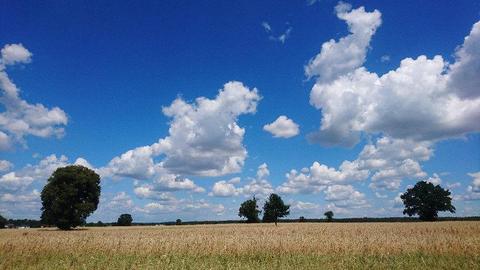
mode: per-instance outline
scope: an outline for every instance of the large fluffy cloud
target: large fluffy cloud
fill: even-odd
[[[187,178],[184,178],[178,175],[172,174],[165,172],[165,169],[158,167],[160,171],[156,173],[154,179],[146,184],[142,184],[138,185],[138,181],[136,182],[137,184],[134,190],[137,195],[142,198],[159,198],[160,194],[165,192],[182,191],[182,190],[200,193],[205,191],[203,188],[197,185],[191,180]]]
[[[126,211],[131,210],[134,206],[133,200],[131,198],[127,193],[123,192],[119,192],[116,194],[106,203],[105,207],[110,210],[117,211]]]
[[[22,44],[6,44],[1,50],[1,63],[4,65],[12,65],[18,63],[28,63],[31,61],[32,53],[25,48]]]
[[[229,181],[222,180],[217,182],[213,184],[211,195],[219,197],[229,197],[238,195],[240,192],[238,188],[236,188],[234,184],[238,182],[239,178],[237,177],[235,178],[234,178]]]
[[[357,143],[362,132],[380,134],[399,139],[409,139],[417,141],[432,141],[461,136],[467,133],[480,130],[480,97],[480,85],[477,76],[480,72],[480,58],[478,54],[480,43],[480,23],[476,23],[462,46],[457,51],[455,64],[449,65],[440,55],[430,59],[425,56],[403,59],[399,67],[382,75],[367,71],[362,65],[365,60],[365,55],[369,47],[370,38],[380,23],[380,12],[367,12],[362,8],[351,10],[341,3],[337,8],[337,16],[346,21],[352,34],[337,42],[331,41],[324,43],[321,51],[306,68],[307,77],[318,76],[317,81],[313,87],[310,96],[310,103],[323,112],[320,130],[310,135],[309,140],[327,145],[338,145],[351,146]],[[358,38],[356,33],[361,33]]]
[[[0,193],[0,211],[2,215],[11,218],[25,218],[38,219],[38,214],[41,207],[40,196],[40,192],[35,189],[34,190],[21,192],[21,193],[16,192],[14,193],[8,192],[4,192]]]
[[[299,171],[293,170],[286,174],[286,181],[276,189],[282,193],[317,193],[332,185],[344,185],[350,183],[371,179],[370,187],[376,189],[397,190],[400,186],[402,179],[419,179],[428,176],[422,169],[419,162],[428,160],[433,154],[433,150],[430,148],[431,144],[427,142],[416,142],[412,140],[394,139],[386,137],[381,137],[373,144],[367,144],[354,161],[345,161],[336,169],[315,161],[309,168],[304,168]]]
[[[16,194],[6,193],[0,194],[0,202],[16,203],[20,203],[31,202],[39,201],[40,196],[40,192],[34,189],[30,193],[22,194]]]
[[[480,193],[480,172],[475,172],[477,173],[469,173],[469,175],[473,178],[471,187],[472,191]]]
[[[177,173],[210,176],[222,175],[240,171],[246,158],[247,152],[242,143],[245,130],[237,124],[237,119],[241,114],[255,113],[257,104],[260,99],[256,89],[250,90],[239,82],[228,82],[219,92],[215,99],[209,99],[202,97],[196,99],[196,104],[189,104],[181,99],[175,100],[170,106],[163,109],[164,114],[172,118],[169,131],[169,136],[158,143],[165,145],[164,152],[166,156],[164,163],[165,168]]]
[[[364,7],[352,10],[350,5],[342,2],[340,2],[335,9],[338,18],[346,22],[350,31],[350,35],[342,38],[338,41],[332,39],[322,44],[321,52],[312,59],[305,68],[305,72],[308,77],[314,77],[318,76],[322,82],[328,82],[335,79],[340,75],[343,75],[362,65],[365,60],[367,51],[371,38],[381,24],[381,13],[377,10],[370,12],[366,12]]]
[[[321,128],[316,132],[308,135],[310,141],[328,145],[353,146],[360,141],[362,133],[375,136],[380,135],[376,142],[367,144],[356,159],[350,162],[345,162],[337,169],[316,162],[309,168],[304,168],[300,173],[293,169],[287,176],[287,181],[277,189],[286,193],[309,193],[329,189],[334,185],[370,179],[370,188],[376,190],[398,190],[403,179],[419,180],[424,179],[438,184],[442,180],[435,174],[430,179],[422,169],[420,163],[430,159],[432,155],[434,143],[439,140],[460,137],[480,130],[480,82],[477,74],[480,74],[480,22],[474,24],[471,31],[455,54],[455,61],[452,65],[438,55],[432,58],[421,55],[415,58],[404,58],[398,68],[381,75],[369,71],[363,66],[372,36],[381,23],[381,15],[379,11],[368,12],[362,7],[352,10],[350,5],[341,3],[336,8],[337,16],[348,24],[350,34],[338,41],[332,40],[324,43],[319,54],[313,58],[305,68],[306,75],[310,78],[315,77],[317,81],[310,92],[310,103],[322,112]],[[354,174],[347,175],[343,164],[350,164]],[[473,199],[474,184],[469,187]],[[314,171],[321,171],[320,177],[316,177]],[[377,192],[378,197],[386,197]]]
[[[45,182],[57,168],[66,166],[72,164],[78,165],[82,165],[89,164],[85,159],[81,158],[77,158],[74,163],[69,162],[67,157],[63,155],[58,156],[54,154],[42,158],[37,164],[28,164],[18,170],[12,171],[7,172],[0,176],[0,191],[5,190],[13,191],[17,191],[22,190],[26,188],[35,181]]]
[[[170,192],[180,191],[205,192],[203,188],[197,185],[185,176],[216,176],[239,172],[243,166],[247,153],[243,143],[244,129],[239,126],[237,122],[238,117],[243,114],[255,113],[257,104],[260,98],[256,89],[250,89],[239,82],[229,82],[219,91],[217,96],[213,99],[202,97],[197,98],[194,103],[188,103],[181,98],[174,100],[170,106],[163,108],[163,113],[172,119],[169,130],[169,135],[153,144],[132,149],[114,158],[104,167],[99,170],[104,177],[122,178],[126,177],[144,181],[135,181],[134,192],[138,198],[155,200],[144,208],[145,213],[160,211],[169,211],[173,209],[170,204],[159,203],[172,200]],[[230,186],[231,182],[220,181],[214,187],[215,196],[225,196],[236,195],[236,188]]]
[[[366,207],[369,205],[365,199],[365,194],[362,193],[354,189],[354,187],[350,185],[332,185],[327,188],[324,192],[326,201],[331,201],[335,207],[346,208],[353,208]]]
[[[299,201],[290,201],[291,209],[294,210],[301,212],[309,212],[313,210],[319,210],[321,209],[320,205],[319,205],[315,203]]]
[[[134,192],[137,197],[143,199],[149,199],[157,201],[170,201],[174,198],[173,197],[170,192],[162,192],[153,190],[151,187],[147,186],[141,186],[134,188]]]
[[[13,166],[14,165],[10,162],[6,160],[0,160],[0,172],[9,171]]]
[[[155,173],[155,169],[156,165],[153,160],[154,155],[156,155],[155,149],[157,144],[152,145],[154,146],[148,146],[138,147],[134,149],[128,151],[124,153],[119,156],[115,157],[110,161],[106,167],[100,168],[100,173],[104,176],[117,178],[128,177],[141,180],[148,179],[152,177]]]
[[[207,213],[213,213],[216,215],[221,215],[225,212],[225,207],[221,204],[215,204],[207,201],[203,199],[198,200],[188,199],[182,199],[172,198],[171,200],[165,201],[160,201],[152,202],[148,203],[141,207],[136,207],[135,212],[144,214],[145,215],[155,215],[173,213],[183,216],[187,215],[196,218],[203,218],[209,214]]]
[[[286,175],[286,182],[277,188],[277,191],[281,193],[317,193],[325,189],[325,187],[332,185],[349,183],[364,180],[369,176],[369,171],[360,167],[358,162],[343,161],[338,170],[315,161],[309,168],[303,168],[299,171],[293,169],[288,173]]]
[[[456,58],[455,63],[450,66],[450,75],[448,78],[448,87],[455,90],[457,94],[460,98],[470,99],[479,97],[480,93],[479,87],[480,83],[480,76],[478,76],[480,69],[480,22],[476,22],[473,26],[469,36],[466,37],[462,46],[458,48],[455,54]]]
[[[355,162],[362,168],[369,170],[372,174],[370,187],[374,189],[380,189],[395,190],[399,188],[402,179],[418,179],[428,176],[421,168],[420,162],[427,161],[433,155],[433,151],[429,142],[416,142],[412,140],[404,139],[395,139],[384,137],[377,140],[375,144],[366,145]]]
[[[46,181],[56,168],[68,165],[68,159],[65,155],[57,156],[52,154],[39,161],[39,163],[34,165],[29,164],[19,170],[6,173],[0,177],[0,190],[5,190],[14,191],[23,190],[36,180],[41,181]]]
[[[224,180],[216,182],[213,186],[210,195],[220,197],[227,197],[236,196],[241,194],[248,197],[255,196],[259,198],[263,198],[274,192],[274,190],[271,184],[267,179],[270,174],[267,164],[263,163],[258,167],[255,179],[251,177],[247,183],[240,187],[234,186],[240,182],[240,178],[237,177],[227,181]]]
[[[6,71],[7,66],[22,63],[30,63],[32,54],[20,44],[5,45],[1,51],[0,68],[0,103],[4,109],[0,114],[0,150],[11,148],[13,143],[17,142],[25,145],[24,137],[30,135],[40,137],[49,137],[53,136],[60,137],[64,135],[64,126],[68,123],[68,118],[64,111],[57,107],[50,109],[41,104],[31,104],[20,98],[19,94],[20,90],[17,87],[10,79]]]
[[[472,177],[472,181],[471,185],[468,186],[465,193],[461,195],[454,196],[454,199],[459,200],[464,200],[468,201],[473,200],[480,200],[480,170],[479,172],[471,173],[467,174],[471,177]]]
[[[255,113],[257,104],[260,99],[257,89],[250,89],[239,82],[230,82],[225,84],[214,99],[202,97],[197,98],[195,103],[188,103],[179,97],[169,106],[163,108],[163,113],[172,119],[168,136],[149,146],[140,147],[129,151],[114,159],[102,170],[106,175],[125,176],[140,179],[155,177],[159,166],[167,172],[176,176],[183,175],[216,176],[239,172],[243,166],[247,153],[243,143],[245,130],[238,125],[237,120],[240,115],[244,114]],[[154,162],[154,158],[160,156],[164,158],[159,162]]]

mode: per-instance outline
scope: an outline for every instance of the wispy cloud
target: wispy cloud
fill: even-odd
[[[306,1],[308,6],[314,5],[316,3],[320,1],[318,0],[308,0]]]
[[[270,40],[284,44],[289,37],[292,30],[292,28],[287,22],[287,27],[285,31],[283,33],[276,35],[275,34],[271,26],[268,22],[265,21],[261,24],[265,31],[268,35],[269,40]]]
[[[271,32],[271,27],[269,23],[264,21],[263,23],[262,21],[262,25],[265,30],[267,33]]]
[[[380,62],[389,62],[390,60],[390,56],[388,55],[383,55],[380,60],[382,61]]]

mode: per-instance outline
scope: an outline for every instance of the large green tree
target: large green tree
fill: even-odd
[[[242,203],[239,209],[239,214],[238,212],[239,217],[243,217],[247,218],[247,223],[252,223],[259,222],[259,218],[258,215],[262,212],[258,209],[257,200],[254,196],[252,199],[247,200]]]
[[[408,189],[405,193],[400,196],[405,206],[403,213],[410,216],[415,215],[419,215],[419,218],[424,221],[433,221],[437,219],[439,211],[448,211],[455,214],[455,208],[451,203],[452,200],[450,191],[444,189],[439,185],[435,185],[429,182],[424,181],[420,181],[412,188]]]
[[[333,211],[326,211],[324,214],[327,219],[327,221],[331,222],[333,219],[334,214]]]
[[[131,226],[132,224],[133,219],[131,215],[129,214],[121,214],[117,220],[117,225],[120,226]]]
[[[278,219],[285,216],[289,215],[289,205],[285,205],[283,201],[279,195],[275,194],[271,194],[268,199],[265,203],[263,209],[264,213],[263,220],[265,222],[275,222],[275,225],[277,225]]]
[[[8,222],[7,219],[0,215],[0,229],[6,228],[5,227],[5,226],[7,223]]]
[[[99,175],[92,170],[83,166],[77,165],[71,165],[65,167],[59,168],[53,173],[44,187],[41,193],[42,206],[42,214],[41,219],[44,224],[55,225],[59,228],[65,230],[84,224],[87,217],[97,209],[98,204],[101,191]]]

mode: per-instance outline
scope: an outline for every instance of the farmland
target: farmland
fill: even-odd
[[[457,222],[449,221],[432,223],[283,223],[276,227],[272,224],[185,225],[179,226],[121,227],[92,228],[63,231],[50,229],[0,230],[0,269],[201,269],[278,269],[319,268],[356,269],[360,268],[401,269],[409,268],[424,269],[480,269],[480,221],[469,221]]]

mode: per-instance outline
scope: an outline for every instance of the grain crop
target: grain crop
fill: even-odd
[[[67,231],[52,229],[11,229],[0,230],[0,269],[316,269],[320,268],[339,269],[480,269],[480,221],[465,222],[371,223],[282,223],[277,227],[271,224],[184,225],[180,226],[121,227],[83,228]]]

